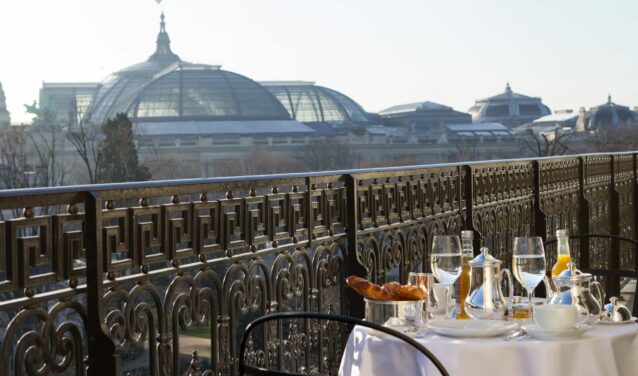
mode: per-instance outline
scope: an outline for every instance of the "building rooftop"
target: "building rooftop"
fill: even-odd
[[[256,82],[239,74],[223,70],[217,65],[193,64],[181,60],[171,49],[164,16],[162,13],[155,51],[146,61],[126,68],[115,73],[103,83],[87,111],[87,118],[98,125],[119,113],[127,113],[133,122],[170,122],[174,127],[186,121],[290,120],[289,114],[275,96]],[[261,123],[250,122],[254,126]]]
[[[371,123],[369,116],[359,104],[344,94],[329,88],[317,85],[312,82],[298,81],[264,81],[260,83],[276,97],[285,108],[291,117],[297,121],[309,123],[326,123],[338,128],[344,126],[359,124],[363,125]]]
[[[149,121],[139,123],[135,128],[141,135],[148,136],[175,135],[240,135],[251,136],[257,134],[306,134],[310,135],[316,133],[313,129],[306,125],[293,120],[256,120],[252,121],[185,121],[157,122]]]
[[[512,127],[530,122],[540,117],[551,114],[550,108],[543,104],[540,97],[533,97],[513,92],[508,82],[504,92],[487,98],[476,100],[475,105],[471,107],[468,111],[472,116],[473,122],[498,122],[507,126]]]
[[[386,115],[419,111],[432,110],[453,110],[453,108],[448,106],[429,101],[425,101],[419,102],[398,105],[392,106],[383,110],[379,111],[380,116]]]

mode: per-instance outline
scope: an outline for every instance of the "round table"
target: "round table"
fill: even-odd
[[[417,340],[438,357],[451,375],[455,376],[472,375],[508,376],[515,375],[545,376],[556,375],[564,376],[571,375],[600,375],[613,376],[638,375],[638,323],[630,323],[622,325],[596,325],[581,338],[571,340],[549,341],[526,338],[505,342],[502,337],[488,338],[470,338],[464,339],[450,338],[429,333]],[[395,376],[410,375],[438,375],[437,371],[429,361],[408,344],[398,339],[381,334],[362,327],[355,327],[349,338],[341,364],[340,375],[346,376],[389,375]]]

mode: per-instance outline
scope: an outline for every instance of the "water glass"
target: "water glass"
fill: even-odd
[[[460,276],[462,268],[462,251],[459,237],[455,235],[438,235],[433,238],[431,258],[431,268],[437,280],[445,286],[446,292],[446,302],[451,301],[451,287]],[[445,304],[445,313],[447,319],[450,315],[449,304]]]
[[[516,280],[526,289],[528,296],[528,303],[531,311],[532,303],[532,294],[534,290],[546,276],[546,264],[544,248],[542,238],[538,237],[518,237],[514,239],[512,270]]]

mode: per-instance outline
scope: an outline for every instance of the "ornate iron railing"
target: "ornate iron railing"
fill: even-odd
[[[344,288],[344,277],[355,273],[375,281],[406,280],[409,271],[427,269],[430,238],[435,233],[457,233],[464,228],[476,231],[476,243],[492,247],[494,255],[509,264],[512,240],[514,236],[536,234],[550,240],[557,228],[567,228],[574,233],[607,233],[636,238],[637,154],[621,153],[538,159],[299,174],[66,187],[0,191],[0,206],[6,219],[0,223],[0,375],[81,374],[126,374],[179,375],[187,373],[235,374],[239,338],[247,322],[264,313],[291,310],[324,311],[363,316],[362,300]],[[613,241],[575,240],[573,250],[582,268],[613,268],[638,269],[636,250]],[[610,278],[607,282],[608,293],[618,294],[621,281]],[[289,351],[286,359],[293,364],[301,363]],[[551,248],[547,253],[551,265],[554,256]]]

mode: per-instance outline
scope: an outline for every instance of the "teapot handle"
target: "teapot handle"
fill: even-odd
[[[604,310],[604,293],[600,283],[597,281],[592,281],[590,284],[590,290],[595,299],[597,300],[602,310]]]
[[[514,288],[512,275],[509,269],[505,268],[503,268],[500,273],[501,275],[501,280],[503,279],[502,274],[505,274],[507,279],[508,292],[509,294],[508,295],[510,299],[510,302],[513,298],[514,294]]]

